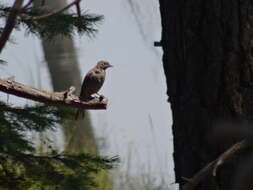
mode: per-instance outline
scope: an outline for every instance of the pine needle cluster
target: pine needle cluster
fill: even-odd
[[[63,118],[74,117],[73,113],[67,109],[59,109],[54,107],[43,105],[20,107],[13,107],[2,102],[0,102],[0,182],[0,189],[13,189],[17,190],[30,189],[35,189],[39,190],[46,189],[71,190],[84,190],[95,186],[94,175],[100,171],[110,169],[117,163],[118,159],[117,157],[109,158],[94,156],[87,154],[81,154],[71,155],[64,153],[59,153],[55,150],[53,150],[49,153],[41,155],[36,153],[32,142],[27,139],[26,135],[27,131],[35,131],[40,132],[49,129],[53,130],[55,128],[55,124],[61,122]]]
[[[20,27],[24,27],[28,34],[34,34],[40,37],[48,38],[52,38],[59,35],[66,36],[71,36],[77,33],[80,35],[94,36],[97,31],[96,25],[103,21],[103,16],[101,15],[92,14],[85,12],[78,16],[76,13],[66,13],[64,12],[43,18],[37,20],[37,18],[48,14],[51,12],[44,10],[31,7],[31,8],[22,9],[16,22],[15,28],[20,30]],[[0,18],[6,18],[12,7],[6,7],[0,4]],[[0,27],[0,34],[2,30]]]

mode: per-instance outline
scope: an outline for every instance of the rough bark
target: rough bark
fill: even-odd
[[[252,78],[253,64],[252,46],[253,28],[253,6],[250,0],[241,1],[239,0],[212,0],[208,1],[198,0],[160,0],[160,9],[162,21],[162,38],[161,42],[164,52],[163,59],[164,69],[168,89],[167,92],[171,106],[173,116],[174,154],[176,181],[181,185],[185,183],[182,177],[191,178],[199,170],[208,163],[217,158],[219,154],[223,152],[235,142],[234,139],[227,138],[225,143],[214,144],[215,139],[210,139],[210,134],[220,121],[224,122],[252,120],[253,112],[252,106],[253,98]],[[215,190],[215,189],[224,190],[231,189],[233,185],[234,169],[241,159],[234,160],[221,169],[215,178],[210,177],[199,185],[196,189]]]

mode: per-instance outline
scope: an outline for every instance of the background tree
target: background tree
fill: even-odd
[[[47,62],[52,81],[54,91],[62,91],[66,89],[72,85],[78,88],[77,93],[79,94],[80,89],[81,85],[80,71],[78,66],[78,62],[74,45],[73,39],[69,36],[55,36],[54,39],[42,38],[42,45],[46,62]],[[88,114],[86,114],[85,121],[80,120],[67,122],[64,128],[66,137],[66,150],[73,152],[80,152],[84,151],[92,153],[97,153],[97,149],[94,135],[90,119]],[[36,0],[33,5],[37,8],[48,9],[46,10],[54,11],[61,8],[66,6],[67,2],[63,0],[57,0],[53,1],[47,0],[46,1]],[[64,80],[62,80],[62,76],[64,76]]]
[[[74,45],[74,39],[70,36],[63,36],[59,35],[54,37],[53,39],[49,39],[45,37],[41,39],[42,41],[42,46],[46,62],[48,66],[49,70],[54,91],[63,91],[73,84],[77,89],[77,94],[79,94],[80,89],[83,78],[81,75],[78,65],[78,62]],[[71,153],[80,153],[84,152],[92,154],[99,154],[95,136],[89,115],[90,114],[86,113],[86,117],[82,120],[72,121],[74,120],[66,120],[62,123],[65,137],[65,151]],[[50,11],[55,11],[63,7],[67,6],[67,0],[53,0],[55,1],[47,0],[35,0],[33,4],[35,8],[39,8],[44,9]],[[106,174],[102,172],[97,177],[97,182],[101,185],[97,188],[101,188],[104,190],[112,188],[112,183]],[[85,60],[81,63],[85,65]],[[64,76],[64,80],[62,80],[62,76]]]
[[[242,122],[252,122],[252,60],[253,8],[252,1],[247,0],[243,1],[214,0],[208,1],[160,0],[160,9],[162,20],[162,38],[161,43],[164,51],[163,60],[164,67],[167,83],[169,100],[173,115],[174,157],[176,178],[176,182],[182,185],[187,182],[185,178],[191,178],[194,174],[208,163],[214,160],[231,145],[244,136],[237,138],[226,138],[226,141],[215,143],[210,136],[214,128],[220,127],[221,128],[228,123],[237,122],[238,129]],[[209,178],[201,182],[195,189],[218,189],[223,190],[232,188],[234,184],[232,179],[234,178],[236,173],[235,166],[241,163],[241,159],[233,159],[233,161],[226,163],[218,172],[216,177],[212,177],[210,172]],[[228,134],[230,130],[229,124],[227,130]]]

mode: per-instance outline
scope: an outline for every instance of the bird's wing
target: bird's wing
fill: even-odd
[[[103,71],[98,70],[100,69],[91,69],[93,70],[89,71],[85,77],[83,82],[84,82],[83,84],[91,82],[91,83],[95,83],[100,82],[98,83],[103,83],[105,78],[105,72]]]
[[[97,93],[102,86],[105,78],[105,72],[101,71],[98,69],[91,69],[86,75],[83,82],[81,91],[80,96],[81,97],[86,98],[84,97],[88,97],[95,93]]]

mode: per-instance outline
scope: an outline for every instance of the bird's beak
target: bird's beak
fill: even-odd
[[[110,67],[113,67],[113,65],[108,65],[108,69]]]

